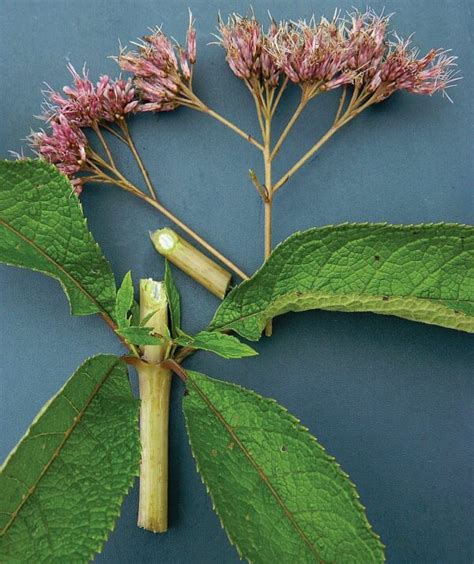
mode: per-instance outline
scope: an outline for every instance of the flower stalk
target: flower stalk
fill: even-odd
[[[137,368],[139,382],[140,408],[140,436],[142,453],[140,471],[138,526],[153,532],[166,532],[168,527],[168,452],[169,400],[172,375],[171,371],[160,364],[166,357],[166,344],[142,346],[142,354],[143,362],[138,363]],[[168,332],[168,305],[164,283],[148,279],[140,281],[140,319],[144,319],[154,312],[145,324],[157,334],[165,336]]]

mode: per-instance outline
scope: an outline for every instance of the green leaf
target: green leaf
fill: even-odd
[[[117,292],[115,307],[115,317],[119,328],[129,327],[130,323],[130,319],[128,315],[129,312],[132,307],[134,299],[134,292],[133,283],[130,270],[125,275],[120,287]]]
[[[173,340],[175,343],[182,346],[190,346],[194,348],[214,353],[225,358],[230,359],[240,358],[254,356],[258,354],[253,348],[239,341],[236,337],[229,335],[217,332],[202,331],[191,337],[181,332],[179,337]]]
[[[148,313],[144,318],[139,321],[139,327],[145,327],[150,320],[158,311],[158,309],[157,309]]]
[[[0,262],[41,272],[58,280],[61,284],[69,300],[72,315],[85,315],[98,312],[113,317],[116,290],[114,277],[109,264],[88,230],[78,198],[73,192],[70,182],[55,167],[40,160],[23,160],[19,161],[0,161]]]
[[[159,345],[163,343],[163,337],[151,335],[152,328],[148,327],[132,326],[130,327],[124,327],[116,331],[119,335],[126,339],[130,343],[136,345]]]
[[[139,326],[140,324],[140,308],[138,303],[134,300],[133,300],[131,308],[130,307],[129,325],[135,326]]]
[[[0,562],[86,562],[101,548],[119,513],[122,500],[139,471],[140,450],[138,432],[138,404],[131,392],[126,366],[115,355],[98,355],[86,361],[66,383],[64,387],[42,408],[26,434],[4,463],[0,475]]]
[[[167,259],[165,262],[165,275],[164,279],[168,301],[170,314],[171,330],[173,337],[177,336],[177,331],[180,327],[181,311],[180,296],[174,281],[170,266]]]
[[[198,469],[212,498],[213,504],[232,543],[236,545],[241,557],[255,563],[267,564],[272,562],[298,564],[319,562],[356,563],[365,564],[384,561],[383,546],[378,537],[372,532],[354,486],[336,462],[296,419],[273,400],[262,397],[251,391],[236,385],[212,379],[199,373],[188,371],[187,394],[183,400],[186,423],[191,445]]]
[[[474,332],[474,227],[453,224],[430,224],[409,226],[378,224],[344,224],[306,230],[295,234],[278,246],[264,265],[253,277],[236,288],[227,296],[218,309],[209,327],[214,330],[232,330],[251,340],[258,340],[264,327],[273,317],[287,312],[317,309],[388,314],[412,320],[470,332]]]

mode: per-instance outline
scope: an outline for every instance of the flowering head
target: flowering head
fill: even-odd
[[[174,109],[188,100],[190,93],[191,69],[196,60],[196,35],[193,25],[192,17],[190,14],[190,23],[187,34],[187,42],[186,49],[174,44],[159,28],[154,29],[150,35],[143,38],[136,51],[122,51],[117,59],[121,69],[134,74],[134,85],[139,91],[142,102],[135,111],[168,111]]]
[[[101,76],[97,86],[97,94],[101,102],[101,107],[100,118],[106,121],[112,122],[122,118],[126,115],[137,110],[139,102],[136,98],[136,93],[131,78],[125,80],[121,78],[114,80],[110,79],[107,75]]]
[[[386,32],[390,16],[379,16],[369,9],[366,13],[355,12],[349,15],[349,22],[344,21],[341,25],[341,31],[345,38],[345,48],[347,49],[346,66],[347,68],[357,72],[357,78],[366,80],[374,75],[380,65],[387,50]]]
[[[267,33],[264,33],[262,26],[254,17],[243,17],[237,14],[232,14],[226,23],[219,21],[219,42],[226,51],[226,59],[231,69],[236,76],[242,80],[264,82],[267,86],[275,87],[278,83],[280,73],[275,63],[273,56],[268,47],[277,30],[276,24],[272,22]]]
[[[81,129],[76,126],[71,124],[64,115],[59,114],[57,120],[51,122],[51,133],[49,134],[43,131],[37,132],[33,132],[28,139],[30,145],[39,157],[57,166],[60,171],[73,181],[76,192],[79,193],[82,187],[80,178],[73,178],[85,165],[87,158],[86,150],[88,143],[87,139]]]
[[[446,94],[446,90],[457,80],[456,73],[456,57],[447,55],[447,51],[431,49],[424,57],[419,57],[419,50],[410,47],[411,41],[396,37],[396,41],[389,44],[389,49],[385,58],[380,64],[367,86],[369,90],[379,95],[380,99],[385,99],[396,91],[403,89],[416,94],[431,95],[439,91]]]
[[[79,127],[89,127],[99,120],[101,106],[100,101],[93,83],[89,80],[86,68],[84,66],[82,76],[78,74],[73,66],[69,63],[68,68],[73,78],[73,86],[64,86],[63,90],[65,97],[60,93],[53,90],[46,92],[50,102],[45,103],[45,118],[49,120],[55,120],[59,114],[63,115],[70,123],[73,123]]]
[[[323,18],[317,23],[313,17],[308,24],[304,19],[296,22],[281,24],[278,31],[271,40],[269,50],[281,71],[294,83],[303,87],[310,86],[314,91],[321,90],[329,90],[352,81],[354,77],[354,72],[348,68],[346,62],[348,54],[340,28],[336,24],[336,20],[330,21]]]
[[[101,121],[107,121],[112,122],[137,109],[138,102],[135,98],[135,92],[131,81],[125,81],[121,79],[113,80],[104,74],[95,85],[90,81],[85,66],[81,77],[71,64],[67,66],[73,77],[73,86],[64,86],[63,91],[65,96],[51,89],[46,92],[49,101],[44,104],[44,118],[48,121],[57,121],[60,115],[64,116],[70,124],[80,127],[92,127]]]

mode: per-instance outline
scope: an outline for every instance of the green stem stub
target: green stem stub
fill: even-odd
[[[225,297],[229,287],[231,279],[231,273],[226,270],[193,246],[171,229],[167,228],[162,228],[150,234],[153,244],[158,252],[165,257],[176,266],[202,285],[212,293],[221,299]]]

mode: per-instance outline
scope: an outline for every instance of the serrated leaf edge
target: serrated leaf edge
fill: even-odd
[[[106,375],[102,378],[100,382],[94,389],[85,407],[82,411],[79,419],[75,420],[71,431],[55,452],[51,460],[45,468],[45,470],[36,481],[34,488],[22,501],[12,520],[0,533],[0,538],[5,534],[13,523],[20,511],[22,507],[34,492],[43,477],[54,462],[70,436],[82,418],[87,408],[94,399],[105,382],[110,376],[117,365],[122,364],[120,358],[114,355],[100,354],[86,358],[83,362],[66,381],[62,387],[44,404],[30,424],[27,430],[9,454],[3,463],[0,468],[0,472],[2,472],[23,441],[29,436],[32,427],[42,416],[54,400],[55,398],[59,396],[75,373],[86,363],[100,356],[114,358],[115,361],[108,370]],[[116,511],[111,510],[112,522],[108,530],[102,537],[95,537],[96,543],[87,556],[87,560],[91,561],[94,555],[102,552],[103,547],[109,535],[115,528],[117,518],[120,516],[122,503],[124,498],[128,493],[133,485],[136,477],[139,476],[140,452],[135,462],[136,467],[135,472],[130,475],[130,480],[121,491],[121,495],[117,498],[118,502]],[[138,430],[139,416],[139,410],[137,406],[134,420]]]
[[[347,474],[333,456],[329,455],[324,447],[301,421],[288,411],[285,407],[278,403],[275,399],[262,396],[252,390],[236,384],[216,379],[194,371],[187,371],[187,375],[191,375],[186,384],[190,384],[195,388],[200,396],[207,398],[206,395],[192,379],[192,374],[194,373],[209,379],[234,387],[260,401],[272,403],[280,409],[282,414],[286,416],[289,421],[299,433],[306,433],[312,442],[316,443],[321,450],[324,457],[335,465],[337,471],[349,484],[354,504],[362,515],[363,522],[367,530],[377,542],[382,552],[383,558],[383,562],[385,562],[384,550],[385,546],[382,542],[380,536],[373,531],[365,512],[366,507],[361,503],[360,498],[355,485]],[[212,492],[201,471],[193,446],[189,429],[188,421],[184,407],[186,396],[183,396],[183,410],[188,439],[192,455],[196,465],[196,470],[210,497],[212,502],[212,507],[219,519],[221,526],[225,531],[231,545],[235,547],[241,560],[245,558],[240,547],[237,542],[226,528],[215,504]],[[247,559],[249,564],[253,564],[253,561]],[[207,399],[207,401],[213,405],[211,400]],[[243,452],[247,457],[247,451]],[[237,444],[241,443],[238,439]],[[214,409],[218,412],[217,408]],[[226,422],[229,427],[231,426]]]
[[[269,258],[281,247],[304,234],[332,229],[337,230],[357,227],[390,228],[402,231],[413,229],[433,228],[442,227],[468,229],[474,236],[474,226],[462,223],[433,222],[414,224],[391,224],[387,222],[344,222],[339,224],[329,224],[319,227],[315,227],[295,232],[290,236],[279,243],[275,246]],[[238,323],[243,319],[248,319],[260,315],[269,308],[265,308],[253,313],[222,325],[216,325],[214,322],[221,307],[219,306],[207,329],[211,331],[223,331],[227,329],[233,330],[241,336],[253,341],[258,341],[260,337],[252,336],[248,333],[244,333],[234,328],[233,324]],[[459,312],[443,304],[439,304],[454,314],[452,315],[460,319],[458,325],[462,326],[461,330],[468,332],[474,332],[474,319],[470,316],[462,312]],[[251,281],[265,268],[268,261],[264,261],[249,279],[234,287],[227,295],[223,303],[227,300],[231,300],[234,293],[238,291],[241,286],[246,284]],[[429,303],[436,303],[437,300],[433,298],[403,297],[404,301],[409,298],[417,301]],[[367,298],[374,299],[383,299],[384,295],[366,294]],[[273,317],[269,316],[262,325],[262,330]],[[453,325],[446,326],[440,325],[449,328],[458,329],[457,325],[453,323]],[[468,320],[467,328],[463,326],[464,319]],[[312,292],[308,292],[303,295],[306,296],[318,293]],[[389,296],[393,300],[397,298],[403,298],[400,296]],[[349,294],[334,294],[342,297]],[[360,310],[363,312],[372,310]],[[424,321],[420,321],[429,324],[431,323]],[[418,321],[416,318],[411,320]]]
[[[0,218],[0,224],[11,231],[18,237],[27,243],[31,245],[50,262],[57,266],[89,300],[97,306],[97,312],[105,315],[113,320],[113,316],[114,304],[110,304],[110,310],[96,299],[84,288],[60,265],[29,239],[4,220]],[[100,253],[109,271],[108,274],[112,276],[116,294],[116,283],[114,275],[109,262],[104,255],[100,246],[94,238],[88,227],[88,221],[84,214],[82,204],[73,189],[71,184],[71,192],[70,197],[75,198],[80,210],[84,227],[89,235],[89,241]],[[6,265],[33,271],[40,273],[59,282],[63,291],[66,296],[71,314],[82,316],[89,315],[89,313],[74,313],[72,303],[66,287],[61,279],[52,274],[36,268],[24,266],[2,260],[1,263]],[[56,172],[70,184],[70,180],[53,165],[41,159],[33,159],[27,158],[20,161],[7,161],[12,165],[17,164],[41,162],[46,171]]]

